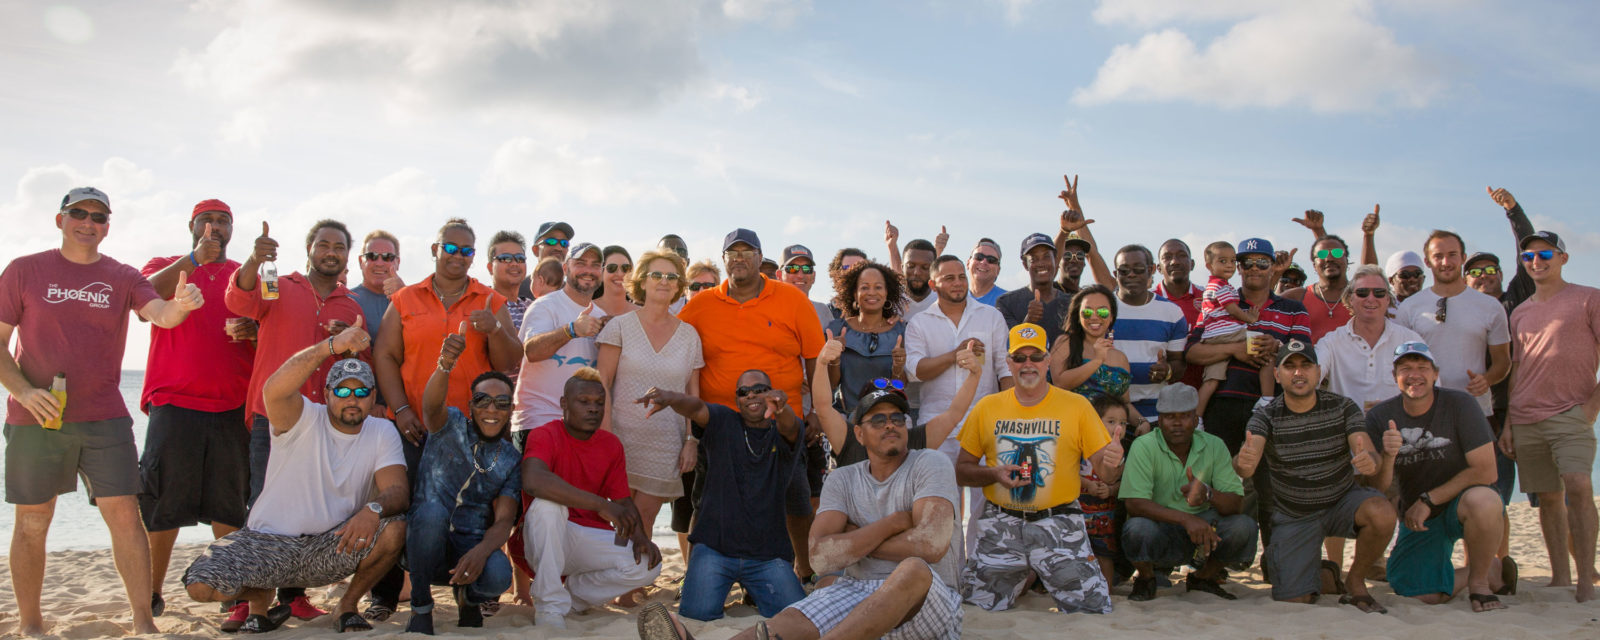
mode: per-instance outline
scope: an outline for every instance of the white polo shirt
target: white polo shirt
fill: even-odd
[[[1399,389],[1393,374],[1393,362],[1395,349],[1405,342],[1422,340],[1417,333],[1394,321],[1386,321],[1384,331],[1375,345],[1369,345],[1366,340],[1352,331],[1353,320],[1323,337],[1315,346],[1319,365],[1329,390],[1352,400],[1366,412],[1379,402],[1398,395]]]

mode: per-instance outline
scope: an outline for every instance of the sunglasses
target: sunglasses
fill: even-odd
[[[492,405],[496,408],[502,410],[507,410],[512,408],[514,404],[513,398],[509,395],[504,394],[492,396],[483,392],[474,392],[471,398],[471,405],[481,409],[488,408]]]
[[[1140,268],[1118,267],[1116,270],[1116,274],[1121,277],[1140,276],[1146,275],[1149,271],[1148,268]]]
[[[1037,352],[1032,354],[1010,354],[1011,361],[1019,364],[1027,362],[1040,363],[1045,361],[1049,357],[1047,353],[1041,352]]]
[[[1358,298],[1363,298],[1372,297],[1380,299],[1388,297],[1389,291],[1383,288],[1357,288],[1353,290],[1353,295]]]
[[[784,271],[790,274],[795,274],[799,273],[808,274],[813,274],[815,269],[813,265],[788,265],[783,267]]]
[[[1082,262],[1086,261],[1087,255],[1085,252],[1077,251],[1066,251],[1062,253],[1061,261],[1066,262]],[[998,259],[994,261],[998,264]]]
[[[1438,299],[1435,316],[1438,323],[1445,323],[1447,316],[1447,305],[1449,298],[1442,297]]]
[[[887,378],[875,378],[872,382],[873,387],[880,390],[892,388],[897,391],[904,391],[905,384],[902,380]]]
[[[605,271],[609,273],[614,273],[621,272],[625,273],[631,271],[633,265],[626,263],[613,263],[605,265]]]
[[[1096,308],[1098,309],[1084,308],[1080,309],[1080,315],[1085,319],[1089,319],[1097,315],[1102,319],[1107,318],[1111,315],[1111,311],[1108,307]]]
[[[357,398],[365,398],[372,394],[373,388],[363,386],[354,388],[344,387],[338,387],[331,390],[332,395],[341,399],[353,396]]]
[[[527,257],[525,253],[502,253],[493,257],[494,261],[502,263],[516,263],[521,264],[526,263]]]
[[[1302,285],[1305,279],[1291,276],[1284,276],[1280,278],[1279,283],[1288,284],[1296,286]]]
[[[1323,260],[1344,258],[1346,254],[1346,248],[1333,248],[1331,249],[1323,249],[1315,251],[1315,258]]]
[[[752,249],[747,249],[743,250],[727,250],[723,252],[726,259],[731,260],[735,259],[752,260],[759,255],[759,251]]]
[[[1399,278],[1409,280],[1420,279],[1424,277],[1424,272],[1420,269],[1406,269],[1400,271],[1396,274]]]
[[[1536,258],[1546,261],[1554,260],[1555,250],[1545,249],[1546,250],[1528,251],[1522,252],[1520,256],[1523,262],[1531,263]],[[81,216],[75,216],[75,218],[82,219]],[[97,218],[96,223],[101,221]]]
[[[681,276],[679,274],[672,272],[664,272],[652,271],[645,274],[650,280],[658,281],[665,280],[669,282],[675,282],[679,280]]]
[[[392,263],[398,259],[397,253],[381,252],[364,252],[361,257],[370,262],[388,262]]]
[[[717,286],[717,283],[705,282],[693,282],[688,285],[689,290],[697,292],[707,289],[713,288]]]
[[[87,218],[96,224],[106,224],[109,220],[109,213],[99,212],[91,212],[87,210],[79,208],[72,208],[61,212],[76,220],[82,221]]]
[[[897,412],[888,414],[877,414],[863,420],[861,424],[869,426],[874,429],[882,429],[887,427],[891,423],[897,427],[904,427],[908,424],[909,416],[904,413]]]
[[[1469,269],[1465,272],[1467,276],[1475,278],[1484,276],[1485,275],[1498,275],[1502,272],[1498,266],[1490,266]]]
[[[972,254],[972,259],[981,262],[985,262],[990,264],[997,265],[1001,262],[998,257],[986,254],[978,253]]]
[[[1271,268],[1273,264],[1273,260],[1266,258],[1250,258],[1252,259],[1238,260],[1239,269],[1250,270],[1267,270]]]
[[[767,384],[757,384],[754,385],[738,387],[736,390],[736,396],[740,398],[748,397],[752,395],[763,394],[772,390],[771,386]]]
[[[475,256],[475,248],[468,246],[463,246],[452,243],[442,243],[438,245],[446,254],[453,255],[459,255],[462,257],[469,258]]]
[[[554,238],[544,238],[540,243],[549,246],[559,246],[565,248],[569,246],[570,241],[566,239]]]

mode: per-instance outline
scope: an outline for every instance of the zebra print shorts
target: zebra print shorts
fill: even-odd
[[[322,534],[295,536],[270,534],[248,529],[239,530],[214,542],[190,564],[183,577],[184,585],[202,583],[223,594],[235,595],[248,588],[269,589],[292,587],[308,588],[325,586],[351,576],[373,547],[353,553],[338,552],[339,537],[336,533],[342,524]],[[405,521],[402,514],[381,519],[374,539],[391,523]]]

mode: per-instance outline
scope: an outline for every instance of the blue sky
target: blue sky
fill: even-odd
[[[1565,233],[1574,256],[1568,279],[1591,285],[1600,235],[1593,223],[1596,94],[1600,91],[1600,12],[1586,3],[1419,0],[1369,1],[1182,0],[845,2],[746,0],[683,2],[197,1],[0,3],[0,111],[8,136],[0,151],[0,208],[0,261],[60,243],[48,216],[65,189],[88,182],[109,190],[117,215],[104,252],[128,263],[187,250],[186,213],[196,200],[221,196],[238,212],[237,258],[260,220],[271,221],[279,239],[296,238],[320,216],[345,220],[358,235],[380,225],[402,236],[403,275],[411,282],[431,271],[426,246],[446,216],[466,216],[484,237],[502,227],[531,233],[542,220],[567,219],[582,239],[641,250],[664,232],[682,233],[696,258],[715,255],[721,236],[734,225],[755,228],[772,254],[791,241],[827,254],[849,243],[882,258],[882,221],[893,218],[906,239],[950,228],[952,252],[963,253],[983,234],[1005,247],[1001,286],[1023,281],[1013,247],[1025,233],[1053,228],[1061,173],[1080,174],[1083,202],[1105,246],[1182,237],[1194,243],[1256,235],[1304,247],[1309,234],[1288,221],[1309,207],[1329,213],[1331,229],[1353,238],[1362,215],[1382,203],[1381,254],[1416,247],[1431,227],[1454,228],[1476,249],[1512,252],[1507,227],[1483,187],[1509,187],[1539,224]],[[125,364],[143,367],[142,331],[134,330]]]

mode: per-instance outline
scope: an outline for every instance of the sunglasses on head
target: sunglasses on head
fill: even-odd
[[[87,218],[96,224],[106,224],[109,219],[109,213],[101,212],[93,212],[79,208],[72,208],[61,212],[76,220],[82,221]]]
[[[771,386],[767,384],[757,384],[753,385],[737,387],[736,392],[736,397],[743,398],[753,395],[766,393],[772,390]]]
[[[813,274],[815,269],[813,265],[787,265],[783,267],[784,271],[791,274],[801,273],[806,274]]]
[[[1109,307],[1102,307],[1100,308],[1083,308],[1080,310],[1080,314],[1084,319],[1088,319],[1097,315],[1101,318],[1108,318],[1111,314]]]
[[[565,248],[569,246],[570,240],[551,237],[552,238],[546,238],[538,242],[548,246],[559,246]]]
[[[674,272],[664,272],[652,271],[645,274],[649,279],[659,281],[664,279],[670,282],[674,282],[680,279],[680,275]],[[699,285],[704,283],[695,283]]]
[[[399,256],[395,253],[385,252],[364,252],[361,257],[370,262],[393,262],[397,260]]]
[[[605,265],[605,271],[609,273],[614,273],[621,272],[625,273],[631,271],[633,265],[626,263],[613,263]]]
[[[1268,258],[1251,258],[1238,261],[1239,268],[1246,270],[1267,270],[1271,268],[1273,264],[1272,260]]]
[[[886,414],[877,414],[866,418],[862,420],[862,424],[869,426],[874,429],[882,429],[891,424],[897,427],[905,427],[908,423],[909,417],[906,413],[897,412]]]
[[[1320,249],[1315,252],[1315,258],[1323,260],[1344,258],[1346,254],[1346,249],[1339,247],[1328,249]]]
[[[905,384],[902,380],[887,378],[875,378],[872,382],[873,387],[877,389],[893,389],[897,391],[904,391]]]
[[[475,256],[475,251],[474,247],[458,245],[454,243],[442,243],[438,245],[444,253],[451,255],[459,255],[462,257],[469,258]]]
[[[491,403],[496,409],[506,410],[511,409],[514,403],[513,397],[505,394],[492,396],[483,392],[474,392],[470,399],[473,406],[481,409],[490,407]]]
[[[1047,353],[1043,352],[1037,352],[1030,354],[1012,353],[1009,358],[1015,363],[1021,364],[1027,362],[1040,363],[1045,361],[1049,357]]]
[[[332,395],[341,399],[353,396],[357,398],[366,398],[373,392],[372,388],[363,386],[354,388],[346,387],[338,387],[331,390]]]
[[[689,290],[696,292],[716,287],[718,283],[710,282],[693,282],[688,285]]]
[[[1525,251],[1520,254],[1522,261],[1531,263],[1536,258],[1547,261],[1553,260],[1556,251],[1549,249],[1533,251]],[[96,222],[100,222],[97,218]]]
[[[996,265],[1000,263],[1000,259],[998,257],[981,253],[974,253],[971,259],[981,262],[985,262]]]
[[[493,257],[494,261],[502,263],[517,263],[519,264],[526,263],[527,257],[525,253],[502,253]]]
[[[1465,270],[1466,276],[1476,278],[1486,275],[1498,275],[1502,272],[1499,267],[1492,265],[1469,269]]]
[[[1363,298],[1372,297],[1380,299],[1388,297],[1389,291],[1383,288],[1357,288],[1353,290],[1353,295],[1358,298]]]

